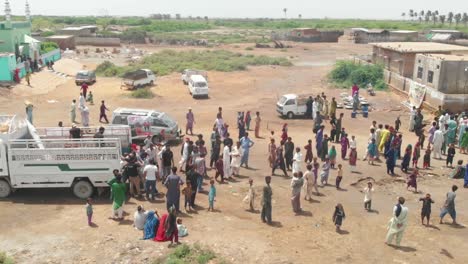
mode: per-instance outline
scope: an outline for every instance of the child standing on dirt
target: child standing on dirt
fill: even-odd
[[[191,182],[187,181],[185,186],[182,190],[182,192],[184,195],[185,200],[184,207],[186,212],[187,210],[187,205],[188,207],[190,212],[192,209],[191,204],[192,190]]]
[[[338,168],[336,180],[336,189],[338,190],[342,189],[340,187],[340,184],[342,180],[343,176],[343,172],[342,165],[340,164],[338,164]]]
[[[455,155],[455,147],[453,143],[451,143],[448,149],[447,154],[446,163],[446,167],[448,167],[450,163],[450,168],[454,167],[453,166],[452,163],[453,165],[453,159]]]
[[[219,178],[217,177],[221,177],[221,183],[224,183],[224,166],[223,155],[220,155],[218,159],[215,164],[216,173],[215,176],[216,181]]]
[[[395,129],[398,133],[399,131],[399,129],[401,125],[401,121],[399,115],[395,121]]]
[[[214,211],[214,202],[216,195],[216,189],[214,185],[214,181],[212,178],[210,181],[210,188],[208,196],[209,200],[209,206],[208,211]]]
[[[336,227],[336,232],[340,232],[342,230],[340,229],[344,218],[345,218],[345,213],[343,207],[340,203],[338,203],[335,208],[335,210],[332,219]]]
[[[423,169],[426,169],[430,167],[430,162],[431,156],[430,158],[431,152],[431,148],[432,147],[428,146],[425,152],[425,154],[423,158]]]
[[[424,225],[424,218],[428,219],[427,220],[427,225],[425,226],[429,226],[430,217],[431,211],[431,204],[435,202],[431,199],[431,196],[428,192],[425,197],[419,199],[419,201],[422,201],[423,203],[421,213],[421,224]]]
[[[87,217],[88,221],[88,225],[91,226],[92,224],[92,217],[93,213],[92,200],[91,198],[88,198],[87,201],[85,208],[86,208]]]
[[[247,203],[249,203],[250,211],[254,211],[255,192],[255,191],[253,187],[253,179],[249,179],[249,191],[245,197],[243,201]]]

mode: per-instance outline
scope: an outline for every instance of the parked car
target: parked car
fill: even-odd
[[[190,93],[191,94],[193,98],[198,97],[208,97],[209,89],[207,80],[201,75],[192,75],[189,80],[189,85],[188,85]]]
[[[149,85],[149,86],[153,86],[155,81],[156,81],[156,76],[151,70],[147,69],[143,69],[135,71],[126,73],[123,78],[123,82],[122,87],[126,87],[128,89],[136,89]]]
[[[119,108],[113,111],[111,125],[128,125],[131,127],[132,141],[144,140],[148,135],[152,137],[153,143],[164,142],[175,140],[179,140],[182,135],[177,122],[165,113],[154,110],[142,109]]]
[[[191,69],[185,69],[182,73],[181,79],[185,85],[188,85],[189,83],[190,77],[193,75],[201,75],[207,80],[208,80],[208,76],[206,71],[197,70]]]
[[[95,72],[91,71],[79,71],[76,76],[75,81],[75,82],[77,86],[81,86],[84,83],[91,85],[95,83],[96,83],[96,76]]]
[[[291,119],[297,116],[304,116],[306,112],[307,108],[306,103],[309,97],[309,95],[286,94],[285,94],[278,100],[277,105],[277,111],[281,116],[285,116],[289,119]]]

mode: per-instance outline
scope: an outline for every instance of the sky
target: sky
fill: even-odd
[[[174,14],[178,13],[184,16],[199,16],[237,18],[256,18],[260,17],[277,18],[285,18],[283,8],[287,8],[287,18],[297,18],[300,13],[303,18],[350,18],[373,19],[400,19],[402,12],[408,13],[408,9],[421,10],[438,10],[442,13],[455,12],[468,12],[468,0],[393,0],[389,1],[375,0],[325,0],[321,1],[309,0],[290,0],[286,1],[270,0],[167,0],[135,0],[131,1],[119,0],[29,0],[33,15],[98,16],[108,15],[113,16],[145,16],[156,13]],[[25,0],[10,0],[11,7],[15,16],[24,14]],[[3,14],[3,3],[0,8]]]

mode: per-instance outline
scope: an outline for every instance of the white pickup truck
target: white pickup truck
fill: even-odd
[[[197,70],[193,69],[186,69],[182,72],[181,79],[185,85],[188,85],[190,80],[190,77],[193,75],[200,75],[204,77],[206,81],[207,79],[208,81],[208,76],[206,71]]]
[[[309,97],[309,95],[286,94],[285,94],[278,100],[277,105],[277,111],[281,116],[285,116],[289,119],[291,119],[297,116],[304,116],[306,112],[307,108],[306,103]]]
[[[14,190],[22,188],[70,188],[75,195],[82,199],[90,197],[96,187],[108,187],[107,182],[112,176],[113,169],[120,169],[121,150],[120,139],[115,138],[93,139],[45,139],[40,137],[30,123],[15,116],[0,116],[0,198],[8,197]]]
[[[150,85],[148,86],[153,86],[156,80],[156,76],[155,75],[151,70],[147,69],[143,69],[135,71],[126,73],[123,77],[123,82],[122,87],[124,87],[130,90],[141,88]]]

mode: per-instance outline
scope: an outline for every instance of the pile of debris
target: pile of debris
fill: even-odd
[[[345,92],[340,94],[341,100],[342,101],[337,104],[337,108],[346,109],[353,109],[353,106],[354,100],[352,96]],[[362,107],[363,106],[367,106],[367,108],[370,104],[365,97],[359,96],[359,104],[358,109]]]

